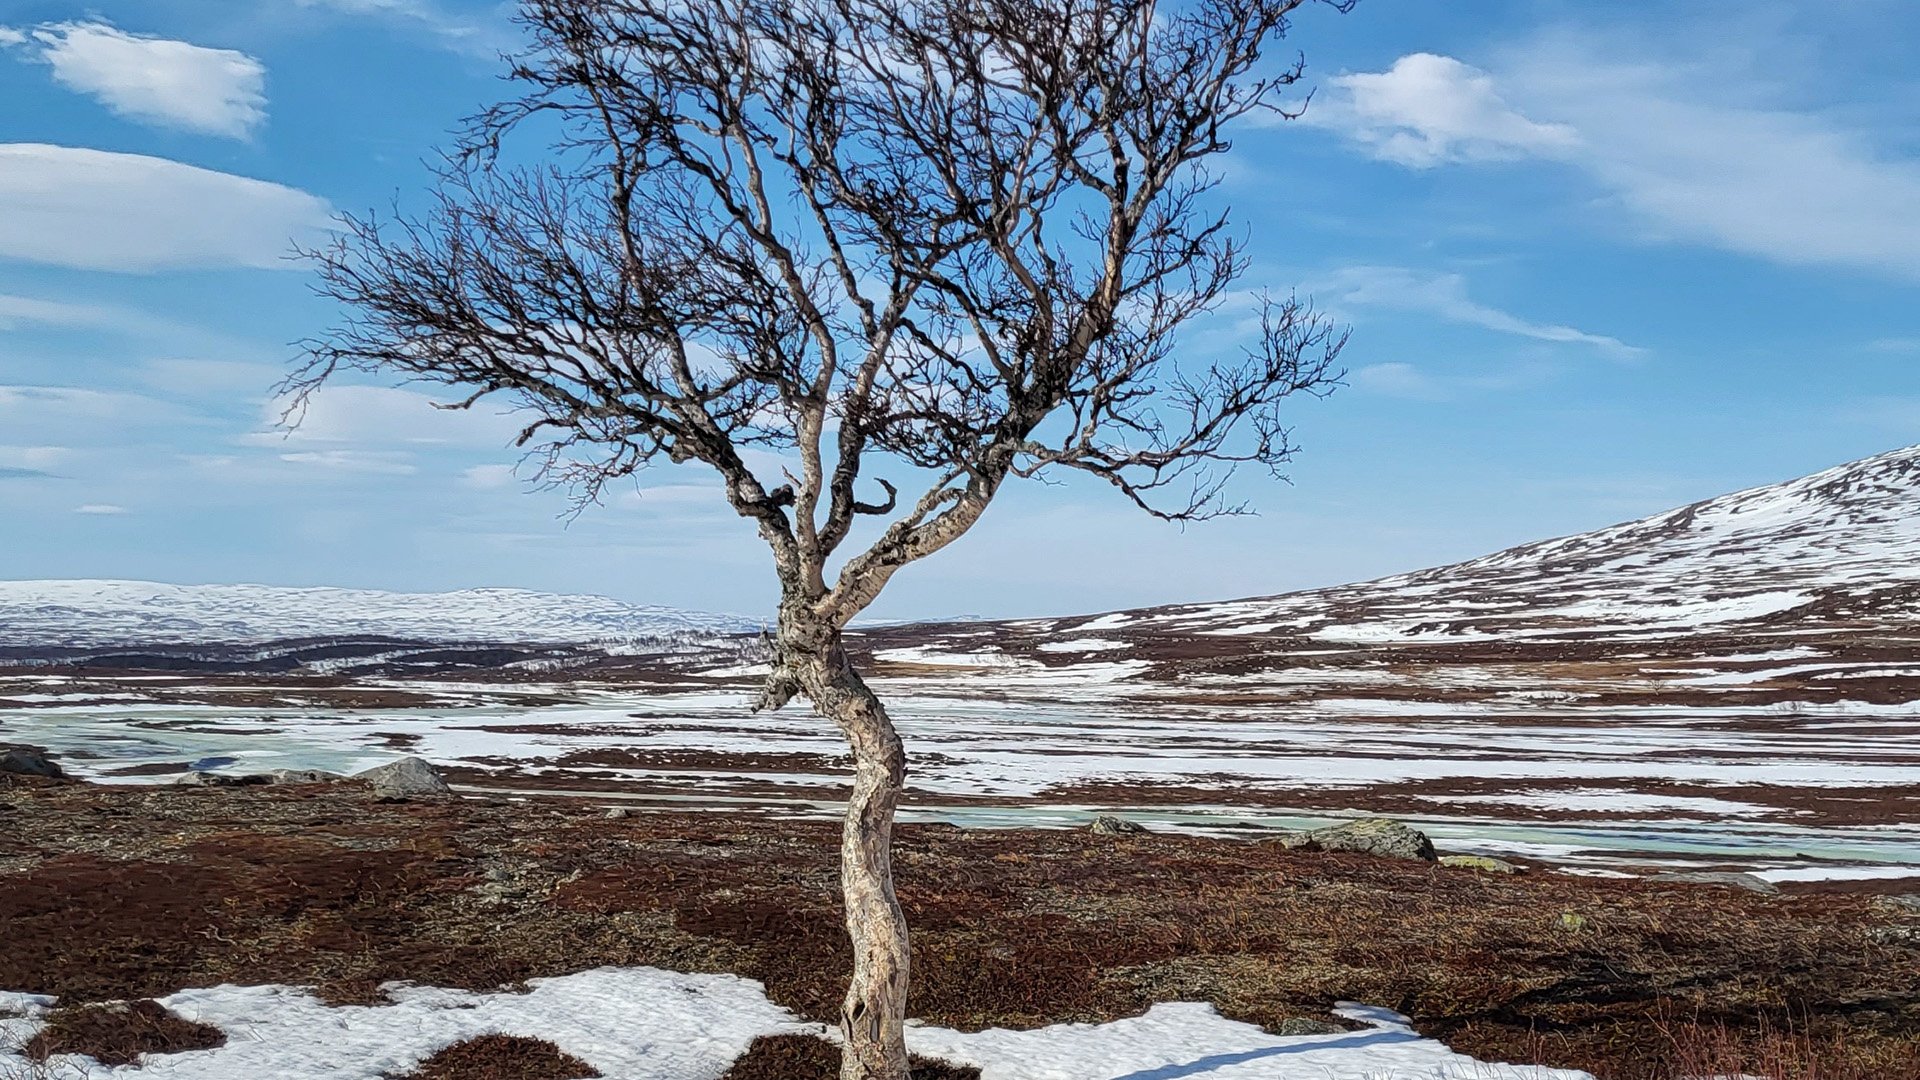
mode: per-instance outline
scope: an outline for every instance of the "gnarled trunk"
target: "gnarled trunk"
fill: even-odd
[[[910,957],[906,920],[894,892],[891,858],[892,823],[905,778],[905,750],[883,705],[849,664],[837,630],[788,619],[784,611],[775,656],[775,677],[809,698],[818,713],[839,725],[853,752],[855,775],[843,825],[841,872],[845,922],[853,950],[853,974],[840,1019],[844,1040],[842,1080],[909,1080],[904,1028]]]

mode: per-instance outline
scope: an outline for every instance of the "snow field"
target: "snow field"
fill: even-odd
[[[612,1080],[716,1080],[759,1034],[827,1033],[767,1001],[759,983],[727,975],[690,975],[649,968],[602,968],[562,977],[530,980],[527,993],[481,993],[398,984],[389,987],[390,1005],[327,1007],[302,988],[222,986],[182,991],[158,1000],[181,1017],[219,1027],[229,1038],[222,1048],[148,1057],[133,1065],[110,1067],[77,1055],[55,1056],[46,1065],[54,1080],[378,1080],[385,1073],[404,1073],[443,1048],[483,1034],[500,1033],[549,1040]],[[914,1052],[981,1067],[983,1080],[1518,1080],[1592,1080],[1585,1072],[1477,1062],[1413,1032],[1403,1016],[1381,1009],[1349,1004],[1340,1013],[1366,1027],[1337,1035],[1282,1037],[1219,1016],[1208,1004],[1166,1003],[1139,1016],[1101,1025],[1071,1024],[1020,1032],[995,1029],[970,1034],[913,1023],[907,1037]],[[52,1000],[0,992],[0,1078],[32,1064],[10,1050],[33,1036]]]

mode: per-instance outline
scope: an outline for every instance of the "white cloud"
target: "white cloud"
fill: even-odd
[[[405,459],[406,455],[400,453],[346,449],[330,449],[292,452],[279,455],[282,461],[338,472],[385,475],[408,475],[418,471],[417,467]]]
[[[1414,53],[1399,58],[1387,72],[1342,75],[1329,80],[1333,91],[1309,108],[1301,118],[1312,125],[1339,128],[1377,157],[1420,169],[1448,162],[1511,160],[1535,155],[1567,152],[1579,142],[1574,130],[1564,125],[1536,123],[1512,108],[1497,91],[1491,75],[1452,58],[1428,53]]]
[[[27,40],[26,35],[20,30],[0,25],[0,47],[10,47],[25,44]]]
[[[497,490],[511,487],[516,481],[514,466],[499,464],[483,464],[466,469],[462,474],[462,482],[464,486],[480,490]]]
[[[1541,37],[1512,50],[1491,74],[1446,57],[1413,53],[1382,73],[1342,76],[1308,114],[1314,124],[1336,128],[1375,157],[1414,167],[1526,157],[1555,161],[1581,170],[1644,227],[1650,239],[1696,243],[1784,263],[1844,266],[1920,279],[1920,163],[1881,153],[1867,134],[1810,108],[1780,108],[1784,87],[1737,70],[1658,60],[1658,49],[1615,42],[1607,45],[1567,33]]]
[[[1535,322],[1472,300],[1465,279],[1459,274],[1419,272],[1399,267],[1353,266],[1339,269],[1326,281],[1315,286],[1314,291],[1337,303],[1421,313],[1498,332],[1544,341],[1590,346],[1617,357],[1630,357],[1644,352],[1613,337],[1588,332],[1567,326]]]
[[[73,268],[141,272],[165,269],[234,266],[270,268],[287,266],[286,256],[295,239],[312,237],[325,227],[331,209],[323,199],[282,185],[204,169],[161,158],[43,144],[13,143],[0,146],[0,256]]]
[[[103,330],[149,337],[178,335],[182,328],[165,320],[155,318],[138,311],[109,305],[74,302],[0,293],[0,332],[15,331],[27,326],[41,326],[68,329]]]
[[[454,16],[429,0],[295,0],[299,7],[324,10],[351,15],[377,17],[418,27],[441,39],[444,44],[457,51],[489,55],[510,47],[510,39],[501,26],[477,24],[470,20]]]
[[[0,446],[0,463],[25,467],[42,468],[51,467],[70,456],[70,449],[59,446]]]
[[[83,515],[96,516],[116,516],[128,514],[128,510],[122,506],[111,504],[99,504],[85,504],[75,508],[74,513]]]
[[[1388,362],[1359,367],[1347,377],[1355,388],[1395,397],[1402,397],[1420,400],[1437,400],[1447,396],[1445,389],[1435,378],[1411,364],[1402,362]]]
[[[119,324],[121,314],[113,309],[99,305],[75,303],[0,293],[0,331],[14,330],[24,325],[46,325],[66,327],[88,327]]]
[[[176,357],[153,359],[143,364],[137,376],[144,385],[176,395],[201,395],[229,400],[264,399],[285,374],[285,368],[268,363]]]
[[[132,439],[156,436],[179,439],[185,430],[200,423],[199,418],[182,407],[136,393],[65,386],[0,384],[0,430],[13,445],[70,445],[86,447],[126,447]]]
[[[485,403],[463,410],[439,409],[433,396],[391,386],[327,385],[309,396],[290,429],[279,426],[288,402],[277,400],[266,403],[261,418],[266,430],[248,437],[247,441],[267,446],[284,440],[291,443],[377,445],[390,447],[459,446],[488,449],[503,449],[519,431],[520,423]]]
[[[0,416],[10,411],[21,417],[32,415],[64,422],[76,420],[123,420],[158,408],[160,404],[140,395],[78,387],[0,384]]]
[[[0,479],[49,479],[58,477],[52,469],[71,455],[66,447],[52,446],[0,446]]]
[[[246,138],[266,119],[265,69],[259,60],[238,51],[205,47],[182,41],[131,34],[101,21],[42,24],[29,34],[40,58],[51,66],[56,82],[92,97],[117,114],[145,123],[234,138]]]

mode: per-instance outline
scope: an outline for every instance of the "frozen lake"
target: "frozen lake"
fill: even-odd
[[[1751,869],[1780,882],[1920,875],[1920,727],[1901,710],[1849,704],[1773,709],[1624,708],[1599,717],[1590,709],[1460,707],[1339,699],[1256,709],[1133,700],[988,700],[909,680],[878,680],[913,755],[907,817],[979,827],[1074,826],[1110,809],[1158,827],[1246,835],[1380,812],[1419,824],[1446,850],[1530,856],[1586,873],[1681,865]],[[838,732],[802,708],[750,715],[742,690],[658,691],[596,686],[435,683],[357,684],[400,701],[356,708],[287,687],[197,685],[186,679],[67,680],[12,678],[0,690],[0,740],[47,746],[82,776],[124,782],[168,782],[187,769],[231,773],[290,768],[351,772],[412,752],[446,767],[464,787],[733,812],[830,815],[845,776]]]

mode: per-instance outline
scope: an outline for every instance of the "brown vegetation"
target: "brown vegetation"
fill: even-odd
[[[1063,831],[989,831],[904,827],[898,857],[901,900],[916,927],[911,1015],[960,1029],[1119,1019],[1166,1000],[1211,1000],[1226,1014],[1271,1027],[1349,998],[1393,1007],[1466,1054],[1589,1069],[1604,1080],[1670,1080],[1704,1061],[1746,1060],[1749,1074],[1793,1055],[1813,1064],[1778,1074],[1790,1080],[1920,1076],[1920,914],[1845,892],[1769,897],[1723,888],[1535,874],[1512,878],[1364,857],[1284,851],[1269,843],[1172,836],[1106,837]],[[784,822],[777,829],[721,815],[639,815],[614,821],[580,802],[433,801],[381,803],[349,787],[158,788],[63,785],[9,790],[0,852],[0,986],[82,1002],[142,998],[226,981],[317,985],[332,1001],[377,1001],[387,979],[483,990],[607,964],[733,972],[764,981],[773,1000],[830,1024],[838,1014],[847,946],[839,918],[833,825]]]
[[[166,1054],[223,1046],[227,1038],[218,1028],[184,1019],[151,999],[128,1002],[98,1003],[56,1009],[49,1015],[46,1026],[27,1043],[23,1050],[30,1060],[43,1062],[53,1055],[80,1054],[109,1066],[130,1064],[147,1054]]]
[[[746,1053],[734,1063],[721,1080],[838,1080],[841,1068],[839,1045],[808,1034],[757,1037]],[[911,1060],[912,1080],[979,1080],[980,1072],[977,1068],[917,1057]]]
[[[593,1080],[601,1075],[584,1062],[563,1052],[550,1041],[504,1034],[490,1034],[469,1039],[446,1048],[431,1056],[399,1080]]]

